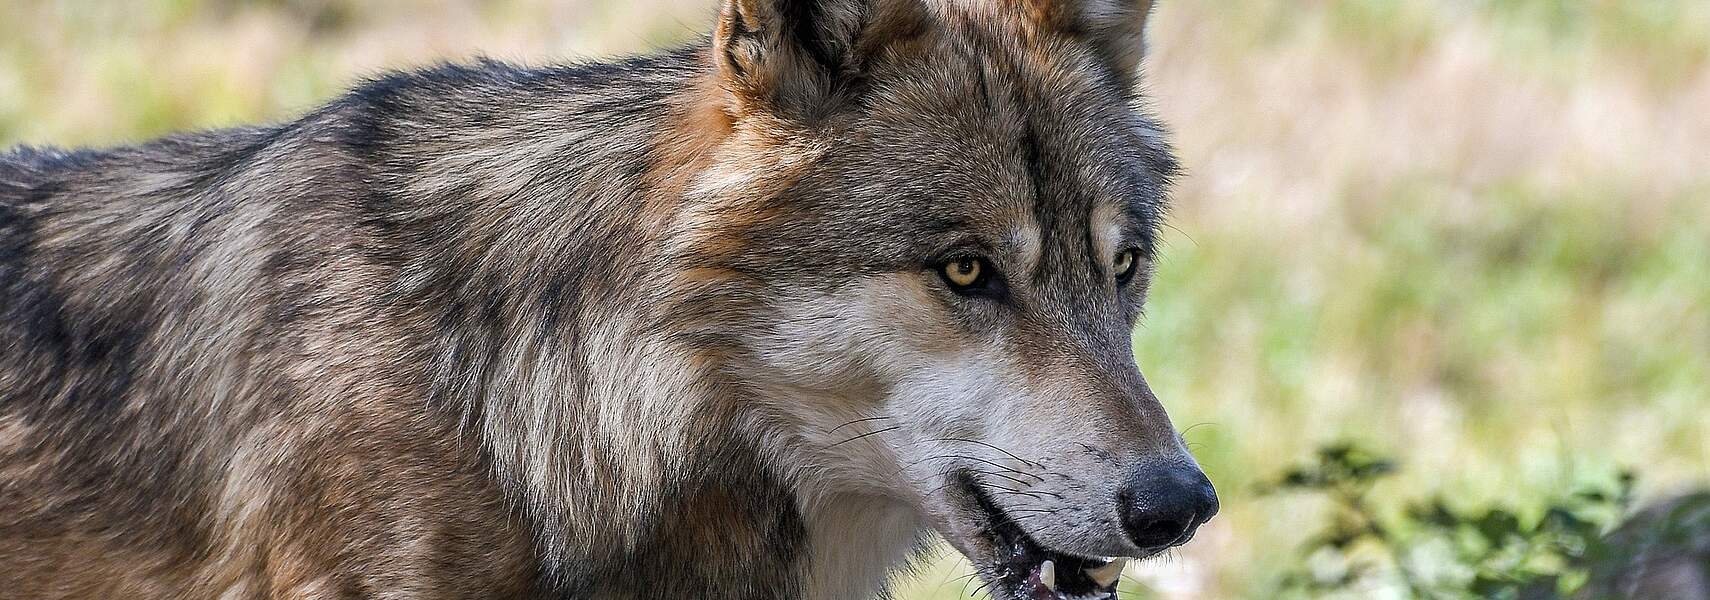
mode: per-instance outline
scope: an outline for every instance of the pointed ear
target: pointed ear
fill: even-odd
[[[739,111],[760,107],[808,118],[822,114],[859,89],[868,61],[896,40],[919,35],[925,29],[925,12],[915,0],[723,0],[713,45],[719,76],[726,87],[736,96]]]
[[[1070,29],[1091,41],[1116,74],[1132,83],[1138,78],[1138,70],[1146,48],[1145,29],[1154,6],[1154,0],[1068,0],[1074,8],[1067,14],[1058,13],[1060,18],[1065,18]],[[1063,0],[1043,0],[1050,3]]]

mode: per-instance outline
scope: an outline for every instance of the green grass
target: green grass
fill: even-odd
[[[1408,467],[1392,492],[1442,490],[1469,498],[1502,499],[1542,495],[1563,488],[1565,479],[1635,466],[1657,490],[1705,476],[1710,428],[1704,417],[1710,391],[1710,236],[1701,195],[1683,199],[1655,224],[1636,223],[1616,192],[1555,196],[1516,183],[1478,194],[1476,215],[1442,210],[1430,188],[1396,192],[1378,220],[1284,239],[1243,231],[1177,237],[1162,267],[1147,322],[1135,339],[1140,363],[1181,426],[1199,424],[1187,436],[1225,498],[1224,525],[1251,539],[1237,541],[1222,583],[1232,593],[1260,596],[1264,573],[1292,558],[1301,519],[1276,519],[1277,502],[1254,497],[1253,489],[1284,457],[1300,457],[1325,439],[1358,438],[1399,456]]]
[[[1258,497],[1254,486],[1330,439],[1353,438],[1399,458],[1404,470],[1378,487],[1377,496],[1419,497],[1436,490],[1473,501],[1536,498],[1629,464],[1641,472],[1640,490],[1651,495],[1710,477],[1710,172],[1710,4],[1666,1],[1470,0],[1161,2],[1147,76],[1154,103],[1173,126],[1189,175],[1181,185],[1152,300],[1134,343],[1138,360],[1222,493],[1225,513],[1174,558],[1130,572],[1137,598],[1263,598],[1326,508],[1311,499]],[[419,3],[343,0],[22,2],[0,4],[0,143],[106,144],[141,139],[175,130],[287,119],[379,69],[482,54],[530,61],[635,49],[690,35],[713,9],[708,3],[675,0],[566,4],[540,0]],[[905,600],[949,599],[963,595],[965,566],[947,558],[904,585]]]

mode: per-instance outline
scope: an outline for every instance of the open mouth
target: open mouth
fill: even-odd
[[[1047,549],[1034,540],[995,503],[970,475],[962,473],[959,477],[961,485],[986,518],[985,530],[993,547],[993,563],[990,568],[991,585],[1002,590],[1018,600],[1113,600],[1117,598],[1116,585],[1129,559],[1075,556]]]

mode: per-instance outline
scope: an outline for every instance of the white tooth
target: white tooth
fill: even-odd
[[[1056,591],[1056,583],[1054,562],[1050,560],[1045,560],[1040,564],[1039,579],[1041,584],[1049,590]]]
[[[1126,558],[1117,558],[1103,565],[1086,568],[1085,573],[1100,587],[1106,587],[1114,583],[1119,577],[1128,562]]]

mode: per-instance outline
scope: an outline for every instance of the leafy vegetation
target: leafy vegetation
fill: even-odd
[[[1380,479],[1395,472],[1395,464],[1355,445],[1341,444],[1321,448],[1314,463],[1294,467],[1264,489],[1269,493],[1297,492],[1323,495],[1335,505],[1328,524],[1301,549],[1306,560],[1281,575],[1278,598],[1368,597],[1376,590],[1389,590],[1393,596],[1423,600],[1519,599],[1542,600],[1573,597],[1588,581],[1593,557],[1622,557],[1630,551],[1609,546],[1604,539],[1632,504],[1634,475],[1624,471],[1611,483],[1537,501],[1534,505],[1517,507],[1490,505],[1467,508],[1444,496],[1410,502],[1398,513],[1384,513],[1371,491]]]

